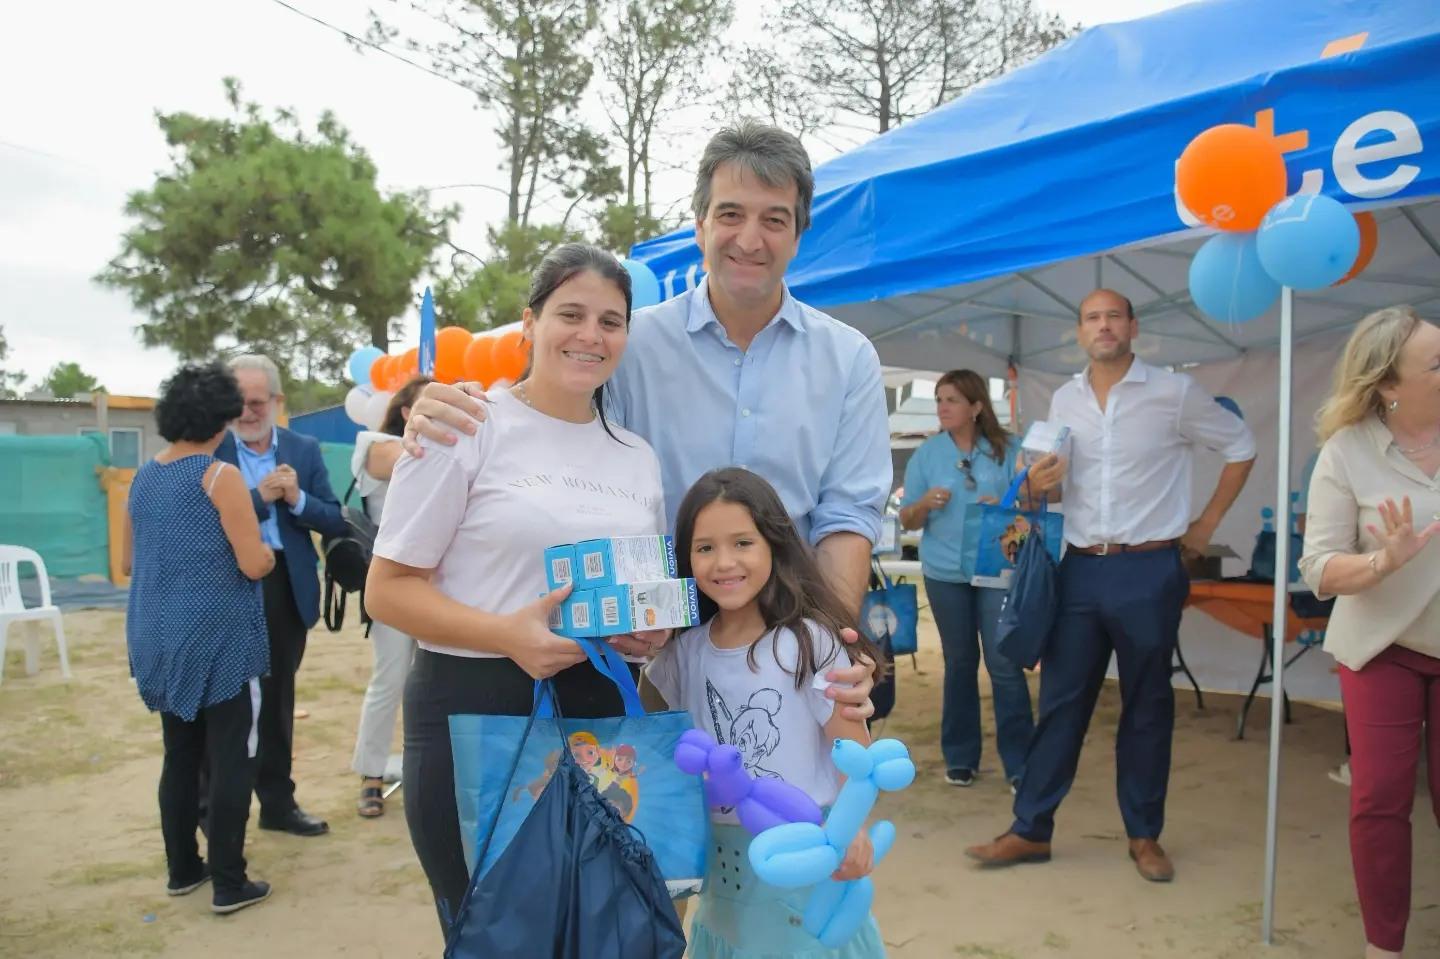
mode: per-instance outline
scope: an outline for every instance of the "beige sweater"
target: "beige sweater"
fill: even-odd
[[[1366,527],[1385,528],[1377,507],[1388,497],[1398,503],[1407,495],[1412,501],[1416,527],[1421,529],[1440,518],[1440,476],[1430,478],[1399,452],[1387,427],[1374,416],[1336,433],[1325,443],[1319,455],[1309,490],[1306,536],[1300,570],[1305,581],[1321,599],[1320,584],[1325,566],[1336,555],[1370,553],[1383,545]],[[1346,667],[1358,671],[1392,643],[1440,659],[1440,540],[1434,538],[1419,555],[1369,589],[1337,599],[1325,638],[1325,649]]]

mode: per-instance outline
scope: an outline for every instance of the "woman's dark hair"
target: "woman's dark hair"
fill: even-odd
[[[203,364],[185,364],[163,383],[155,409],[155,417],[160,435],[169,442],[203,442],[209,440],[242,414],[243,398],[233,373],[219,362]]]
[[[429,377],[422,374],[414,377],[398,390],[389,401],[379,432],[397,436],[404,436],[405,421],[402,411],[403,407],[413,407],[417,397],[421,390],[433,380]]]
[[[581,272],[590,271],[615,284],[622,294],[625,302],[625,323],[628,331],[632,310],[632,287],[630,275],[613,255],[595,246],[582,243],[567,243],[551,250],[533,274],[526,304],[538,318],[551,295],[562,285]],[[594,390],[594,403],[603,429],[614,439],[621,442],[612,431],[604,412],[604,383]],[[519,381],[523,381],[531,374],[529,359]]]
[[[702,509],[715,502],[733,503],[746,508],[772,552],[772,572],[756,598],[766,629],[789,628],[796,637],[799,647],[794,677],[797,690],[804,687],[817,672],[830,666],[834,655],[819,663],[809,620],[830,633],[840,643],[840,630],[856,627],[855,619],[821,575],[815,554],[802,539],[777,493],[765,479],[745,469],[730,467],[708,471],[690,488],[679,507],[675,535],[680,576],[693,577],[691,554],[696,518]],[[875,664],[878,680],[883,656],[874,644],[862,632],[853,649]],[[701,618],[706,621],[716,613],[717,606],[701,592]],[[754,657],[759,638],[750,647],[747,659],[752,669],[756,667]],[[786,669],[775,650],[777,664]]]
[[[951,386],[968,402],[982,404],[976,423],[978,431],[990,444],[995,461],[1003,465],[1009,444],[1012,438],[1000,425],[989,395],[989,386],[986,380],[973,370],[959,369],[945,373],[936,383],[936,394],[942,386]]]

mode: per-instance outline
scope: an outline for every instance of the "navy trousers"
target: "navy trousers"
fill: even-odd
[[[1073,783],[1084,738],[1113,650],[1117,661],[1123,704],[1116,743],[1117,795],[1127,834],[1132,839],[1159,837],[1163,828],[1174,719],[1174,695],[1171,683],[1172,658],[1189,581],[1176,548],[1099,556],[1068,552],[1060,566],[1058,619],[1041,666],[1038,722],[1027,752],[1025,772],[1015,800],[1013,832],[1032,841],[1049,842],[1054,832],[1054,815]]]

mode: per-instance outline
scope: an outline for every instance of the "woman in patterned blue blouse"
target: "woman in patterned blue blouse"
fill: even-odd
[[[229,422],[241,414],[242,397],[232,373],[218,364],[183,366],[164,386],[155,410],[159,433],[171,444],[137,471],[129,497],[125,571],[132,576],[127,617],[127,642],[132,675],[145,705],[161,714],[165,754],[158,791],[171,895],[189,894],[213,878],[212,911],[227,914],[266,899],[270,885],[247,879],[243,849],[253,779],[260,676],[268,670],[268,639],[258,581],[274,567],[275,556],[262,540],[251,497],[238,470],[213,458]],[[200,859],[197,840],[198,775],[202,757],[209,757],[209,864]]]

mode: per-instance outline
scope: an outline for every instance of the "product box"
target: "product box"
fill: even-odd
[[[560,605],[561,623],[556,631],[571,638],[600,637],[656,629],[682,629],[696,624],[699,619],[698,591],[694,579],[669,579],[654,582],[626,584],[576,592]]]
[[[676,578],[677,564],[673,537],[660,535],[605,538],[583,541],[574,546],[573,570],[577,589],[593,589],[630,583],[650,583]]]
[[[1024,465],[1029,466],[1045,456],[1053,453],[1068,458],[1070,454],[1070,427],[1043,421],[1036,421],[1028,428],[1021,445],[1021,457]]]
[[[576,565],[575,547],[570,545],[548,547],[544,552],[544,559],[548,589],[554,590],[574,580]]]

